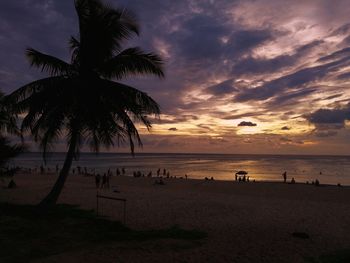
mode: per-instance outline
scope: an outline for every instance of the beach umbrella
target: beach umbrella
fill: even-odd
[[[246,175],[249,173],[246,171],[243,170],[236,172],[236,175]]]

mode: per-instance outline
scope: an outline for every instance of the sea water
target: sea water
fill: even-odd
[[[317,179],[322,183],[327,184],[335,184],[350,185],[350,156],[316,156],[294,155],[258,155],[214,154],[162,154],[148,153],[136,154],[134,157],[129,154],[123,153],[101,153],[97,155],[93,153],[81,153],[78,161],[73,161],[72,168],[81,167],[86,167],[89,172],[104,173],[109,169],[116,175],[116,169],[126,168],[126,175],[132,176],[134,171],[139,171],[146,176],[151,170],[153,177],[160,168],[163,175],[163,168],[170,172],[170,176],[185,177],[185,173],[189,178],[200,179],[214,177],[215,180],[234,180],[234,174],[240,170],[246,170],[251,180],[262,181],[283,181],[282,173],[286,171],[288,180],[294,177],[297,182],[311,182]],[[12,161],[11,165],[27,168],[38,168],[42,165],[54,172],[56,165],[61,168],[63,164],[65,153],[51,153],[45,165],[41,153],[27,153],[21,155]]]

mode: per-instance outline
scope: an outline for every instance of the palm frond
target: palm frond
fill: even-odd
[[[141,148],[142,146],[141,139],[134,122],[139,122],[144,125],[149,129],[151,128],[151,124],[147,117],[147,116],[152,115],[159,116],[160,112],[159,105],[149,96],[147,94],[127,85],[116,82],[105,80],[103,80],[104,84],[100,86],[104,88],[103,93],[105,104],[109,105],[110,110],[114,115],[117,123],[119,123],[123,128],[123,132],[119,132],[120,138],[117,138],[123,140],[128,139],[132,154],[134,151],[134,139]]]
[[[72,65],[77,66],[79,66],[77,62],[78,61],[78,57],[80,48],[80,43],[75,37],[71,36],[69,43],[70,48],[71,52],[71,61]]]
[[[61,135],[64,123],[65,116],[60,110],[52,111],[47,111],[38,118],[34,124],[31,131],[34,136],[35,141],[40,142],[40,147],[43,151],[43,157],[45,163],[46,161],[47,153],[51,148],[53,144],[57,142]]]
[[[19,132],[16,121],[16,116],[17,115],[12,112],[12,105],[13,105],[9,99],[1,92],[0,93],[0,132],[16,134],[18,135]]]
[[[104,63],[104,64],[100,70],[102,75],[107,78],[113,78],[120,79],[129,75],[132,74],[138,75],[151,74],[155,75],[159,77],[164,77],[163,64],[162,59],[158,55],[151,53],[144,53],[138,46],[133,48],[129,48],[123,51],[116,56]]]
[[[7,99],[11,101],[12,105],[16,104],[20,102],[28,107],[29,107],[29,103],[24,103],[27,98],[30,98],[30,96],[36,93],[39,93],[44,90],[49,90],[49,91],[55,88],[55,87],[67,85],[64,83],[67,79],[63,76],[54,76],[56,77],[51,77],[40,79],[36,81],[34,81],[23,86],[13,92],[9,95],[8,94]],[[23,110],[18,113],[23,113],[25,109],[21,109]],[[17,104],[17,110],[19,108]]]
[[[80,41],[79,56],[83,65],[88,68],[93,68],[103,64],[103,62],[112,57],[115,52],[120,50],[123,41],[132,37],[139,34],[139,27],[137,22],[131,12],[125,9],[115,9],[103,3],[99,0],[76,0],[75,5],[79,20],[80,36]]]
[[[81,145],[84,143],[84,136],[85,134],[83,130],[83,125],[80,120],[75,117],[74,117],[69,120],[68,121],[66,125],[67,131],[67,145],[75,145],[74,152],[74,159],[76,160],[79,158]]]
[[[26,49],[26,55],[30,62],[31,66],[34,66],[40,68],[42,72],[44,71],[48,73],[52,76],[73,74],[73,69],[71,65],[55,57],[42,53],[31,48]]]
[[[14,110],[17,114],[26,113],[26,114],[21,123],[21,130],[22,134],[29,130],[33,136],[35,141],[40,142],[40,146],[43,151],[44,161],[46,161],[46,153],[61,134],[61,130],[64,124],[64,120],[66,113],[70,110],[67,106],[69,103],[69,94],[64,90],[71,90],[70,81],[71,80],[64,77],[50,77],[33,82],[28,84],[9,95],[10,99],[15,102]]]
[[[0,168],[3,168],[4,166],[10,159],[15,157],[21,153],[26,149],[26,146],[17,144],[11,144],[9,140],[7,138],[0,136]]]

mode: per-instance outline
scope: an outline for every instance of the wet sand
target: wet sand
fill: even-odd
[[[50,257],[36,262],[190,262],[305,262],[306,257],[314,257],[343,249],[350,249],[350,187],[324,186],[316,187],[312,185],[257,182],[243,183],[223,181],[188,180],[182,179],[164,179],[165,185],[154,185],[155,178],[112,177],[110,190],[99,190],[102,195],[127,199],[127,207],[126,222],[129,227],[136,229],[145,229],[164,228],[177,225],[187,229],[196,229],[204,231],[208,234],[208,238],[198,241],[164,240],[147,241],[140,243],[116,243],[94,249],[70,252]],[[23,175],[15,175],[16,189],[0,189],[0,202],[34,204],[39,202],[51,188],[56,178],[54,175]],[[96,191],[94,177],[85,177],[81,175],[69,176],[59,201],[60,203],[75,204],[85,209],[96,209]],[[106,200],[100,202],[102,213],[116,220],[123,220],[123,208],[121,203]],[[293,237],[292,232],[306,232],[311,238],[305,239]],[[120,192],[115,194],[114,189]]]

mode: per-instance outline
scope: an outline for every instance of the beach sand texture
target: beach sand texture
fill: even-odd
[[[350,247],[350,187],[324,186],[316,187],[312,185],[298,184],[292,185],[280,183],[241,183],[235,182],[174,179],[165,179],[165,185],[154,185],[155,178],[111,177],[111,189],[117,189],[120,193],[115,193],[110,190],[100,190],[101,194],[114,197],[127,199],[127,207],[126,220],[129,227],[136,229],[166,228],[176,224],[187,229],[198,229],[206,232],[209,236],[194,245],[192,241],[170,240],[156,240],[137,243],[113,243],[93,249],[69,252],[43,259],[37,262],[202,262],[305,262],[305,257],[314,257]],[[22,175],[14,176],[18,187],[14,189],[0,189],[0,202],[28,204],[38,203],[51,188],[56,178],[54,175]],[[69,176],[59,201],[61,203],[76,204],[85,209],[96,209],[96,193],[94,177]],[[105,200],[100,202],[103,214],[117,220],[123,221],[122,203]],[[305,239],[293,237],[292,232],[306,232],[311,238]]]

